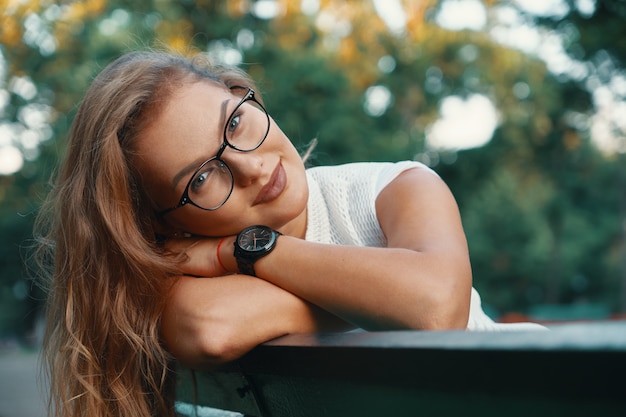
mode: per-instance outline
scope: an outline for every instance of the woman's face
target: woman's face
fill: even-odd
[[[186,204],[166,214],[163,219],[176,230],[207,236],[220,236],[236,234],[244,228],[254,224],[264,224],[289,234],[303,235],[306,222],[306,205],[308,197],[305,169],[299,154],[286,136],[271,119],[270,126],[266,139],[258,149],[250,152],[243,152],[227,147],[221,156],[232,172],[234,180],[233,190],[229,198],[219,209],[212,211],[203,210],[191,204]],[[141,134],[137,141],[135,162],[142,176],[143,184],[160,210],[176,206],[195,171],[203,162],[215,156],[223,142],[226,121],[242,98],[222,86],[209,82],[185,83],[175,91],[159,114]],[[258,117],[248,117],[251,103],[247,102],[242,105],[243,114],[238,121],[250,131],[264,133],[267,125]],[[241,93],[246,90],[232,90]]]

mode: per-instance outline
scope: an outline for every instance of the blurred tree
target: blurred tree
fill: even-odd
[[[536,168],[543,183],[551,184],[553,194],[538,208],[546,220],[551,239],[550,257],[543,272],[543,301],[553,303],[573,302],[578,300],[604,302],[617,311],[626,311],[626,232],[622,225],[626,223],[624,175],[626,143],[626,127],[623,123],[626,95],[624,65],[626,46],[624,42],[626,9],[624,2],[607,0],[595,2],[566,1],[558,15],[537,15],[520,8],[521,2],[500,1],[503,5],[517,8],[534,27],[547,32],[550,40],[559,39],[564,51],[560,61],[570,61],[566,67],[554,68],[554,57],[544,57],[551,71],[541,86],[531,86],[530,91],[542,96],[533,100],[533,122],[506,131],[507,137],[512,138],[516,132],[524,132],[533,139],[531,161],[524,161],[518,176],[523,177],[529,162]],[[545,117],[538,117],[537,106],[543,106]],[[604,154],[593,144],[601,144]],[[526,129],[535,125],[535,132]],[[560,52],[553,49],[554,56]]]

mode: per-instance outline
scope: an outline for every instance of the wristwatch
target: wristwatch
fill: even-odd
[[[254,225],[246,228],[238,234],[234,244],[234,254],[240,272],[247,275],[256,276],[254,269],[254,262],[270,253],[274,248],[277,242],[277,238],[281,233],[263,225]]]

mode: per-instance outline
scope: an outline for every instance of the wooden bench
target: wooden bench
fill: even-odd
[[[218,372],[196,372],[198,392],[197,404],[259,417],[327,417],[470,416],[549,416],[626,417],[626,321],[553,325],[549,332],[533,331],[505,332],[467,332],[461,331],[427,332],[412,331],[295,335],[286,336],[261,345],[232,365]],[[177,400],[187,403],[195,403],[191,371],[179,369]]]

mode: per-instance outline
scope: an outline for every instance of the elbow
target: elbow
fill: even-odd
[[[466,329],[469,318],[471,291],[471,274],[468,280],[462,280],[451,282],[441,282],[437,289],[430,292],[424,303],[428,306],[427,311],[420,321],[420,328],[423,330],[455,330]]]
[[[246,348],[241,341],[241,337],[237,337],[236,332],[225,323],[218,325],[214,323],[195,326],[185,323],[175,322],[176,326],[161,326],[161,335],[165,348],[183,365],[192,369],[212,369],[237,359],[248,351],[252,346]]]
[[[404,316],[403,319],[393,322],[386,322],[376,326],[370,326],[369,330],[410,330],[431,331],[462,330],[466,329],[469,317],[469,309],[457,308],[452,308],[449,306],[443,306],[435,302],[426,302],[427,308],[425,312],[423,309],[421,314],[417,313],[410,316]]]
[[[191,369],[196,369],[209,370],[218,368],[237,359],[246,352],[237,342],[237,340],[228,332],[222,332],[213,330],[210,332],[201,332],[192,337],[184,339],[184,342],[180,340],[170,341],[165,341],[166,348],[177,360],[181,364]]]
[[[449,309],[440,309],[422,322],[420,326],[422,330],[436,331],[453,330],[466,330],[469,317],[469,311],[460,311]]]
[[[234,361],[246,353],[250,348],[242,345],[240,336],[238,337],[230,328],[226,328],[219,330],[215,329],[209,334],[204,335],[201,339],[200,348],[200,352],[204,366],[214,367]]]

